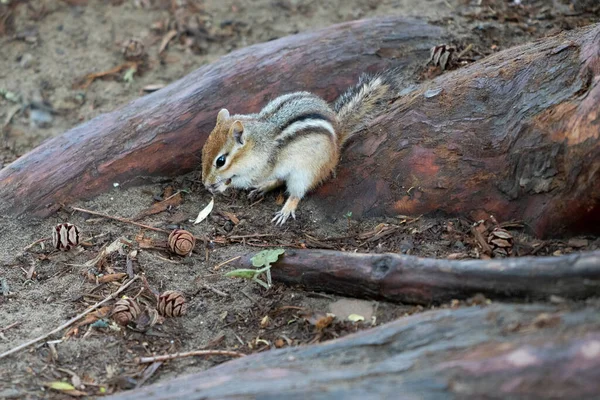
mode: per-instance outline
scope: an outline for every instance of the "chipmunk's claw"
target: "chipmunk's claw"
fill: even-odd
[[[301,198],[293,196],[289,197],[281,210],[275,214],[275,216],[272,220],[276,226],[282,226],[289,218],[291,216],[296,219],[295,215],[295,211]]]
[[[253,189],[248,193],[247,197],[250,201],[254,201],[264,197],[265,195],[265,191],[261,188],[257,188]]]
[[[275,214],[275,217],[270,221],[275,223],[276,226],[281,226],[288,220],[291,215],[294,220],[296,219],[294,211],[281,210]]]

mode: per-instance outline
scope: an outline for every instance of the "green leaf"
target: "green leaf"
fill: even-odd
[[[135,67],[130,67],[125,73],[123,79],[124,81],[128,83],[132,83],[134,80],[134,75],[137,71],[137,68]]]
[[[55,381],[48,384],[48,386],[52,389],[60,391],[64,391],[75,390],[74,386],[67,382],[59,381]]]
[[[278,260],[279,256],[285,253],[285,249],[268,249],[260,252],[253,256],[251,260],[254,267],[259,267],[268,266]]]

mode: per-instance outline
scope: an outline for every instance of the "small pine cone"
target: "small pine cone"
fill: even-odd
[[[505,257],[512,254],[512,248],[514,243],[513,236],[509,232],[504,229],[500,228],[494,228],[492,232],[489,235],[487,239],[488,244],[492,247],[493,254],[498,257]]]
[[[78,245],[80,241],[80,236],[79,229],[75,225],[68,223],[62,223],[54,227],[52,233],[53,246],[58,250],[64,251],[68,251]]]
[[[125,59],[133,61],[142,59],[146,54],[144,46],[141,40],[134,38],[130,38],[123,44],[122,48],[122,52]]]
[[[195,245],[195,239],[193,235],[189,232],[185,230],[179,229],[175,229],[170,233],[168,240],[168,246],[171,251],[176,254],[181,256],[185,256],[190,255]]]
[[[187,306],[186,301],[184,296],[181,292],[175,291],[165,291],[159,296],[158,301],[158,305],[157,307],[159,314],[165,317],[178,317],[184,314]]]
[[[118,324],[125,326],[131,322],[136,320],[141,311],[137,301],[131,298],[123,298],[115,303],[112,311],[111,316]]]

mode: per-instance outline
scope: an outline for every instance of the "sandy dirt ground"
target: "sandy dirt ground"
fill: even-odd
[[[254,204],[236,192],[219,198],[208,220],[195,226],[189,223],[212,198],[199,184],[197,173],[126,190],[117,188],[77,207],[131,219],[161,200],[176,199],[163,212],[141,218],[138,222],[168,230],[184,228],[196,235],[225,235],[238,238],[230,245],[198,243],[191,257],[175,257],[163,248],[168,235],[84,213],[66,209],[45,220],[13,220],[0,215],[0,353],[48,332],[117,290],[127,277],[104,283],[101,278],[113,274],[143,273],[148,284],[137,281],[125,292],[151,311],[157,305],[151,291],[178,290],[185,296],[188,311],[183,317],[152,320],[152,311],[144,313],[148,318],[129,327],[119,327],[103,313],[74,330],[65,330],[0,361],[0,398],[63,398],[65,394],[49,388],[51,382],[66,382],[88,396],[112,393],[210,368],[229,359],[223,356],[178,359],[149,369],[135,361],[137,357],[202,349],[232,350],[247,354],[279,347],[303,345],[331,339],[428,309],[423,307],[344,298],[275,284],[268,290],[255,283],[224,277],[233,268],[223,263],[240,255],[270,247],[330,247],[346,251],[391,252],[441,258],[478,258],[482,255],[470,230],[474,222],[456,218],[397,217],[356,220],[350,215],[326,216],[307,199],[299,219],[278,230],[268,222],[280,206],[281,193],[275,193]],[[0,169],[51,137],[169,83],[235,49],[348,20],[389,15],[415,17],[451,27],[465,39],[453,44],[464,50],[470,43],[473,61],[505,48],[600,20],[600,12],[593,2],[530,1],[514,2],[498,0],[366,0],[298,1],[289,0],[215,1],[102,0],[28,1],[9,0],[0,4]],[[527,228],[517,223],[506,226],[514,241],[512,255],[557,255],[600,248],[599,237],[579,237],[543,241],[530,235]],[[49,241],[24,250],[27,245],[50,235],[54,225],[66,222],[79,226],[84,244],[69,252],[53,252]],[[481,306],[490,300],[476,298],[428,308]],[[97,263],[88,263],[115,240],[123,245]],[[135,72],[127,62],[140,53],[145,65]],[[372,234],[391,227],[394,233],[369,242]],[[319,324],[326,312],[337,316],[324,330]],[[365,317],[358,323],[347,320],[350,313]],[[85,80],[90,74],[103,73],[97,80]],[[342,240],[325,241],[333,237],[347,238]]]

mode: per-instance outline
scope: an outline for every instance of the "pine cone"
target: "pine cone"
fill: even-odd
[[[131,322],[136,320],[141,311],[137,301],[131,298],[123,298],[115,303],[112,311],[111,316],[118,324],[125,326]]]
[[[181,292],[177,291],[165,291],[159,296],[158,300],[158,304],[157,308],[160,315],[166,317],[178,317],[184,314],[187,306],[186,301],[184,296]]]
[[[140,60],[146,56],[146,52],[143,44],[141,40],[135,38],[131,38],[123,43],[122,50],[125,59],[131,61]]]
[[[489,235],[487,239],[488,244],[492,247],[492,251],[495,257],[505,257],[512,254],[512,250],[514,242],[512,236],[509,232],[504,229],[500,228],[495,228]]]
[[[195,245],[195,239],[193,235],[189,232],[185,230],[180,229],[176,229],[169,234],[168,242],[168,246],[171,251],[176,254],[181,256],[185,256],[190,255]]]
[[[61,223],[63,224],[56,225],[53,230],[52,233],[53,246],[58,250],[64,251],[68,251],[78,245],[80,241],[80,237],[79,230],[75,225],[68,223]]]

